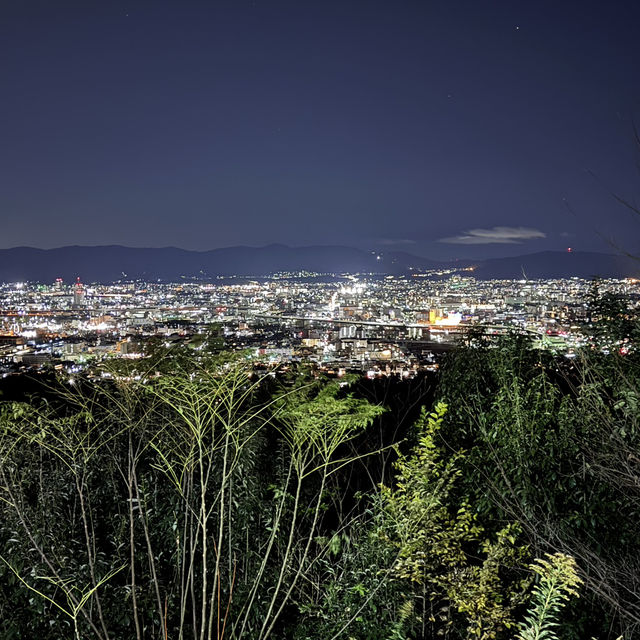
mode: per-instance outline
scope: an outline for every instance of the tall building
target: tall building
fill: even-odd
[[[80,280],[80,277],[78,277],[74,285],[73,292],[73,307],[78,308],[83,307],[85,302],[85,292],[84,287]]]

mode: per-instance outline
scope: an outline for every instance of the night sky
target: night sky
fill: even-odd
[[[435,258],[502,256],[565,248],[612,251],[603,236],[636,251],[640,242],[640,223],[613,196],[640,201],[639,149],[634,140],[634,120],[640,128],[640,1],[509,1],[237,0],[228,1],[15,0],[0,7],[0,248],[24,245],[47,248],[72,244],[182,247],[201,250],[243,244],[332,244],[405,251]]]

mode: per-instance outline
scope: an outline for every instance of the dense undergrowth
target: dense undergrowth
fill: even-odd
[[[448,356],[438,376],[406,381],[323,380],[302,369],[258,376],[244,357],[217,352],[155,349],[143,361],[106,363],[85,377],[32,381],[6,391],[0,414],[0,638],[10,638],[323,639],[389,640],[439,638],[632,638],[640,633],[640,444],[639,440],[640,364],[636,350],[638,323],[619,301],[599,300],[590,347],[571,361],[533,349],[521,335],[494,340],[480,334]]]

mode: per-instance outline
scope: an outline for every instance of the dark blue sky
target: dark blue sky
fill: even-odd
[[[640,115],[640,1],[504,1],[244,0],[218,1],[22,0],[2,3],[0,10],[0,210],[3,222],[0,247],[27,245],[46,248],[70,244],[116,244],[204,249],[241,244],[335,244],[404,250],[437,258],[516,254],[551,248],[608,249],[598,232],[636,251],[640,242],[640,222],[616,203],[610,192],[632,200],[640,191],[633,123]]]

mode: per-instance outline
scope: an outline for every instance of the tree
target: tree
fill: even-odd
[[[50,401],[4,405],[0,425],[0,472],[2,496],[0,526],[1,571],[8,581],[0,592],[4,632],[52,638],[66,637],[70,623],[78,637],[197,638],[267,638],[296,620],[292,615],[305,573],[326,550],[330,542],[318,543],[325,511],[327,478],[355,460],[346,447],[383,409],[353,397],[339,383],[300,378],[292,385],[270,385],[269,381],[254,376],[245,358],[222,356],[173,357],[174,373],[158,373],[158,362],[118,363],[103,370],[109,376],[58,382],[49,392]],[[37,602],[38,615],[29,615],[29,602]]]
[[[505,635],[514,624],[513,611],[524,600],[527,581],[519,571],[527,555],[526,547],[516,545],[518,530],[517,525],[506,525],[494,536],[487,536],[472,506],[465,497],[455,490],[461,476],[462,451],[445,457],[435,442],[447,408],[440,402],[432,413],[423,412],[416,426],[417,444],[408,455],[400,455],[396,464],[397,474],[394,488],[384,486],[382,495],[386,522],[382,531],[383,539],[397,550],[397,558],[393,567],[394,576],[413,585],[414,600],[419,622],[419,637],[435,636],[451,625],[461,627],[459,636],[484,639]]]

